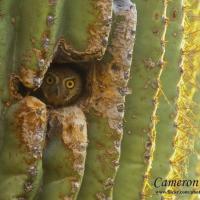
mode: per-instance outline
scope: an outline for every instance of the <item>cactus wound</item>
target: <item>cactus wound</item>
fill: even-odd
[[[125,96],[131,93],[131,90],[127,86],[129,78],[130,72],[130,67],[132,59],[132,55],[136,26],[136,11],[134,5],[130,3],[125,11],[126,6],[114,12],[115,22],[114,27],[112,33],[112,38],[108,47],[105,57],[101,62],[97,62],[94,67],[92,77],[92,97],[90,101],[92,107],[97,113],[105,118],[107,118],[111,129],[117,130],[119,127],[119,131],[120,129],[119,123],[123,123],[122,121],[124,109]]]
[[[85,61],[89,61],[99,59],[101,59],[106,49],[108,41],[108,37],[110,32],[112,20],[112,0],[101,0],[93,1],[89,0],[83,3],[85,4],[80,3],[81,7],[78,13],[73,9],[74,13],[73,15],[75,21],[72,28],[70,22],[68,27],[64,27],[59,43],[60,45],[56,54],[55,59],[58,62],[67,62],[72,61],[76,62]],[[84,27],[82,26],[86,26],[86,33],[87,37],[83,36],[79,33],[77,38],[76,32],[74,29],[80,30]],[[82,19],[81,15],[84,15],[87,19],[87,25]],[[69,27],[74,31],[74,35],[68,33]],[[84,10],[86,4],[90,4],[88,10]],[[79,40],[83,40],[83,38],[85,42],[82,41],[80,44]],[[62,37],[64,33],[65,37]],[[68,12],[71,13],[70,9]],[[77,10],[77,4],[76,7]],[[72,16],[67,16],[70,17]]]
[[[86,120],[84,115],[80,108],[73,106],[72,107],[62,108],[54,110],[49,110],[49,118],[47,134],[47,142],[46,147],[44,153],[44,160],[43,164],[44,170],[43,185],[41,194],[39,195],[39,199],[46,200],[53,200],[61,198],[66,199],[75,199],[79,191],[85,166],[85,162],[87,142],[87,133]]]
[[[55,41],[54,30],[56,27],[49,24],[48,19],[49,13],[55,13],[55,6],[50,5],[47,0],[42,1],[35,1],[33,5],[31,0],[26,0],[28,1],[22,3],[21,1],[16,5],[14,1],[12,4],[12,18],[15,22],[13,25],[16,31],[15,36],[17,39],[14,45],[15,45],[16,51],[13,52],[13,56],[18,61],[12,65],[17,67],[15,67],[15,72],[19,71],[18,72],[20,79],[24,86],[31,88],[38,88],[42,82],[42,79],[52,59],[53,48],[57,46],[51,45]],[[48,49],[47,47],[47,39],[51,44]],[[27,17],[31,13],[35,13],[31,17]],[[20,14],[18,17],[18,12]]]
[[[11,20],[14,32],[13,33],[17,39],[12,48],[16,50],[12,52],[12,56],[17,62],[11,64],[15,67],[15,71],[23,85],[29,88],[36,89],[41,85],[43,77],[49,66],[53,58],[59,62],[68,61],[87,61],[102,57],[105,51],[111,26],[112,16],[112,0],[95,2],[88,0],[85,6],[82,5],[81,1],[77,0],[74,5],[72,2],[60,1],[52,3],[46,0],[42,1],[35,1],[31,7],[31,0],[26,0],[28,1],[19,3],[13,2],[9,5],[12,12]],[[86,16],[86,20],[82,21],[82,17],[78,17],[77,12],[68,12],[68,9],[73,8],[75,6],[83,6],[80,10]],[[63,16],[70,19],[74,18],[75,20],[69,21],[61,28],[60,23],[62,24]],[[72,27],[77,27],[76,23],[80,25],[81,28],[76,30]],[[33,12],[36,13],[30,17],[26,17]],[[81,34],[81,37],[77,37],[77,34]],[[74,37],[78,44],[74,43]],[[71,33],[67,25],[70,26]],[[21,15],[18,17],[18,12]]]
[[[46,106],[40,101],[33,97],[29,97],[24,98],[21,102],[21,108],[17,110],[16,115],[14,118],[16,118],[16,131],[17,129],[16,134],[19,134],[20,139],[22,143],[24,143],[27,148],[28,151],[31,152],[34,158],[41,158],[42,156],[43,147],[44,143],[44,133],[43,133],[46,128],[46,123],[47,119],[46,112]]]
[[[12,190],[6,191],[1,191],[1,199],[4,200],[20,197],[29,198],[37,192],[41,179],[41,165],[42,153],[44,146],[45,135],[46,125],[46,106],[40,101],[33,97],[27,97],[18,103],[11,106],[6,113],[3,128],[7,127],[7,131],[4,137],[4,142],[1,147],[0,158],[1,163],[5,163],[0,167],[1,172],[0,177],[0,190],[8,187]]]
[[[107,199],[112,198],[112,191],[115,177],[119,164],[120,150],[120,146],[123,130],[123,121],[125,96],[130,93],[130,91],[127,86],[130,72],[136,25],[136,12],[135,5],[129,1],[125,1],[121,6],[115,1],[113,16],[113,25],[110,40],[105,54],[102,60],[93,64],[90,72],[91,88],[91,97],[90,97],[87,110],[91,111],[87,115],[88,122],[89,138],[90,144],[89,142],[86,164],[87,167],[78,199],[84,199],[88,200],[96,198],[97,199]],[[88,185],[92,183],[92,190]]]

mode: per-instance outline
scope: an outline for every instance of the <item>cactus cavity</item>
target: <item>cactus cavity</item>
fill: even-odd
[[[127,83],[129,78],[132,55],[136,25],[136,12],[135,5],[128,1],[125,1],[119,5],[119,1],[114,1],[113,21],[112,26],[111,35],[106,53],[101,61],[94,64],[94,67],[91,74],[92,78],[92,97],[90,101],[90,112],[87,116],[88,122],[89,143],[86,164],[86,168],[82,186],[78,199],[82,200],[103,199],[112,199],[113,186],[115,182],[115,178],[119,163],[121,141],[123,132],[123,121],[125,96],[130,92]],[[93,187],[87,187],[90,183]]]

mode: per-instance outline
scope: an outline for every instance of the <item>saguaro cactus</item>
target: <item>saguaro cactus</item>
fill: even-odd
[[[0,81],[1,99],[0,111],[1,115],[1,132],[0,143],[1,147],[0,158],[2,164],[0,171],[1,192],[0,199],[4,200],[13,199],[30,199],[39,198],[43,199],[76,198],[82,178],[84,169],[85,151],[87,141],[85,120],[78,108],[74,107],[74,111],[60,111],[64,115],[51,111],[47,110],[46,105],[34,97],[29,96],[30,92],[33,96],[35,90],[41,85],[43,77],[53,59],[59,62],[70,61],[89,61],[101,58],[105,51],[110,29],[110,23],[112,11],[112,1],[98,1],[94,3],[93,1],[75,1],[72,3],[65,1],[19,1],[0,1],[1,19],[0,29],[1,52],[1,62],[0,73],[2,77]],[[59,140],[54,135],[47,144],[47,133],[53,132],[61,135]],[[67,161],[62,166],[64,170],[60,170],[60,163],[62,159]],[[55,164],[51,164],[57,155],[61,156]],[[67,135],[71,133],[74,138],[70,139]],[[78,13],[74,12],[79,6]],[[83,13],[84,19],[80,17]],[[80,114],[77,120],[76,115]],[[66,120],[68,123],[63,125]],[[77,127],[81,126],[80,131]],[[65,58],[61,52],[64,52]],[[49,122],[51,126],[49,130]],[[70,118],[71,122],[67,119]]]
[[[123,131],[122,127],[123,121],[125,96],[129,91],[127,84],[130,74],[130,69],[132,58],[133,45],[136,27],[136,8],[130,1],[116,1],[114,3],[113,20],[110,40],[105,54],[102,60],[94,65],[93,86],[93,93],[91,101],[90,100],[91,108],[95,111],[88,113],[89,144],[86,165],[85,175],[79,196],[81,200],[85,199],[86,200],[97,198],[98,199],[103,199],[112,198],[112,193],[116,172],[118,168],[120,153],[120,147]],[[94,187],[88,187],[88,184],[92,184]]]
[[[155,125],[156,121],[155,114],[159,93],[159,83],[160,75],[163,69],[164,62],[165,44],[166,29],[168,24],[167,20],[166,11],[168,5],[166,1],[139,1],[136,2],[138,13],[137,39],[135,44],[134,55],[132,66],[132,74],[130,83],[133,93],[127,97],[126,103],[125,124],[125,133],[122,145],[122,151],[121,166],[119,169],[119,173],[117,177],[116,187],[114,195],[114,199],[138,199],[143,198],[144,195],[142,189],[146,181],[147,176],[149,169],[148,169],[151,164],[153,151],[155,144]],[[126,192],[132,190],[132,193]]]
[[[193,169],[188,167],[194,166],[195,155],[193,148],[194,139],[198,130],[199,116],[193,110],[198,105],[193,98],[195,91],[198,93],[198,84],[195,77],[199,72],[198,50],[199,42],[197,38],[199,38],[199,23],[197,19],[199,14],[199,2],[195,1],[136,1],[138,13],[138,22],[135,47],[133,55],[133,64],[132,78],[129,83],[135,92],[127,98],[126,104],[125,127],[125,132],[122,144],[122,154],[119,171],[116,180],[116,185],[114,188],[114,199],[167,199],[189,199],[190,197],[182,195],[174,195],[172,191],[181,190],[184,188],[166,187],[155,188],[154,182],[157,177],[168,180],[179,180],[194,177],[192,174]],[[159,66],[161,57],[163,62]],[[192,154],[193,158],[188,157]],[[198,149],[197,145],[194,146]]]
[[[178,189],[167,184],[158,190],[155,185],[155,180],[158,176],[167,180],[179,180],[190,177],[199,177],[199,140],[199,103],[199,27],[200,2],[195,0],[162,0],[158,1],[150,0],[79,0],[69,1],[63,0],[0,0],[0,144],[0,200],[113,200],[185,199],[199,199],[196,194],[181,196],[172,193]],[[67,101],[66,80],[67,69],[71,70],[79,76],[81,83],[79,90],[79,97],[68,104],[59,104]],[[44,84],[56,84],[51,89],[52,93],[51,100],[47,98]],[[76,88],[76,81],[75,77],[71,77],[68,89]],[[58,69],[63,82],[55,74]],[[64,100],[56,101],[61,93]],[[48,73],[54,74],[48,80]],[[193,186],[193,190],[200,189]]]

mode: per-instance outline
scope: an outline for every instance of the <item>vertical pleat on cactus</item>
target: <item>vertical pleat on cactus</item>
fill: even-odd
[[[34,98],[27,98],[15,104],[16,99],[22,99],[17,93],[17,89],[14,85],[18,78],[25,82],[28,77],[20,78],[20,66],[23,70],[23,65],[28,61],[32,62],[34,59],[31,54],[30,58],[25,60],[24,49],[26,49],[30,39],[28,36],[28,41],[24,38],[27,38],[27,34],[22,36],[24,32],[21,29],[25,28],[26,20],[21,21],[17,26],[18,21],[20,17],[18,10],[20,6],[19,2],[7,1],[1,1],[0,4],[1,19],[0,28],[1,53],[0,58],[0,85],[1,97],[0,116],[1,114],[0,123],[1,128],[0,147],[1,151],[0,156],[1,163],[0,172],[1,186],[0,184],[1,198],[3,200],[10,199],[24,196],[31,199],[35,192],[35,188],[38,188],[41,180],[41,171],[42,167],[41,160],[41,155],[34,155],[42,152],[43,147],[46,123],[45,124],[46,114],[46,109],[44,104]],[[38,30],[38,34],[40,34],[39,27],[44,26],[46,22],[44,24],[42,19],[40,24],[35,25]],[[38,69],[38,65],[31,66],[31,63],[27,69]],[[30,124],[26,120],[36,120],[37,124]],[[31,27],[36,19],[32,18],[29,22]],[[34,84],[30,83],[31,87],[35,84],[37,85],[37,81],[36,78]],[[13,74],[18,71],[18,77]],[[30,138],[26,137],[28,132],[30,134]],[[27,130],[29,125],[31,130]],[[35,150],[33,149],[33,145],[35,145]],[[23,36],[24,40],[20,41]],[[42,5],[40,5],[42,10]]]
[[[33,97],[26,97],[21,101],[11,106],[4,114],[4,120],[2,120],[2,129],[7,132],[4,132],[3,143],[1,147],[0,156],[0,162],[2,163],[0,167],[0,199],[4,200],[22,198],[33,199],[39,188],[41,183],[42,173],[42,153],[44,145],[46,124],[46,106],[40,101]],[[36,121],[33,125],[32,121]]]
[[[192,1],[184,0],[184,11],[185,19],[183,24],[184,26],[184,37],[182,47],[182,55],[181,59],[180,66],[182,70],[182,75],[178,84],[179,95],[177,101],[176,129],[177,129],[175,137],[173,143],[174,147],[174,151],[170,158],[170,168],[168,173],[166,179],[171,180],[178,179],[176,180],[187,179],[191,179],[188,176],[189,164],[191,164],[191,155],[194,150],[194,144],[199,132],[196,125],[200,122],[194,110],[197,105],[194,100],[196,91],[197,91],[198,87],[197,75],[199,74],[199,45],[199,36],[198,32],[199,28],[199,22],[198,17],[200,12],[199,11],[200,2],[196,1]],[[163,199],[173,199],[177,197],[181,197],[181,195],[171,194],[167,193],[163,195]],[[177,187],[170,186],[165,189],[167,190],[176,191]]]
[[[183,9],[182,0],[176,0],[174,1],[169,1],[167,11],[168,25],[165,38],[166,44],[164,60],[165,63],[159,84],[160,86],[160,95],[158,103],[158,107],[156,115],[158,121],[155,129],[156,133],[156,141],[152,164],[152,168],[150,173],[149,182],[149,194],[147,199],[160,199],[161,195],[155,193],[157,189],[153,187],[154,181],[158,176],[163,178],[166,176],[169,169],[169,159],[173,151],[172,143],[176,129],[174,123],[176,115],[176,102],[178,97],[177,84],[180,79],[181,75],[180,59],[182,54],[181,49],[181,45],[183,37],[183,29],[182,25],[183,21]],[[162,189],[165,190],[164,186]]]
[[[165,36],[167,25],[166,13],[167,1],[147,1],[135,0],[138,14],[138,22],[136,36],[136,41],[133,55],[133,59],[131,77],[129,84],[133,91],[133,94],[127,96],[125,110],[125,120],[124,125],[125,131],[122,143],[120,166],[114,189],[114,199],[118,200],[143,199],[145,194],[142,188],[146,186],[150,165],[152,161],[153,151],[155,144],[155,127],[156,119],[154,114],[157,108],[157,99],[159,95],[159,80],[161,72],[163,68],[164,61],[163,58],[165,50]]]
[[[82,200],[103,199],[112,199],[113,186],[115,182],[115,178],[118,167],[120,154],[120,148],[123,131],[123,122],[125,97],[129,90],[127,87],[127,83],[129,78],[134,40],[136,25],[136,12],[135,5],[128,0],[125,1],[114,1],[113,20],[109,43],[105,54],[103,58],[100,62],[94,63],[94,68],[92,78],[94,80],[92,88],[93,96],[90,102],[91,111],[88,115],[87,113],[88,125],[89,145],[87,155],[85,175],[83,179],[83,183],[81,189],[78,199]],[[87,186],[91,184],[91,188]]]
[[[43,176],[43,185],[42,190],[38,196],[38,199],[45,200],[68,199],[76,199],[79,191],[83,176],[85,168],[85,162],[87,142],[87,131],[86,120],[84,115],[82,111],[77,107],[73,106],[65,108],[49,111],[49,119],[48,126],[49,124],[48,137],[46,147],[44,151],[43,168],[44,171]]]

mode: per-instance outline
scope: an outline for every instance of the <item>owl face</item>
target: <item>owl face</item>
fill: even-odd
[[[72,103],[78,98],[81,93],[82,89],[82,80],[80,74],[79,74],[71,69],[63,66],[62,67],[58,66],[55,66],[55,67],[49,70],[45,76],[44,80],[41,86],[41,90],[46,103],[57,107],[58,106],[64,106]]]

